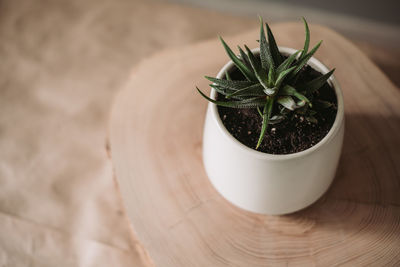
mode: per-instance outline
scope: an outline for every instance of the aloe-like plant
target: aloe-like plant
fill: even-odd
[[[318,112],[313,108],[313,104],[317,102],[321,106],[328,107],[333,104],[319,99],[313,94],[320,89],[334,72],[334,69],[325,74],[311,80],[299,82],[299,76],[309,60],[321,45],[322,40],[309,51],[310,33],[308,25],[303,17],[305,28],[305,41],[303,49],[296,52],[286,58],[281,55],[272,32],[268,24],[266,22],[267,38],[264,29],[264,24],[261,17],[260,22],[259,56],[254,53],[245,45],[245,51],[238,45],[240,55],[236,55],[220,36],[220,39],[229,57],[233,62],[236,67],[244,76],[246,80],[232,80],[228,72],[225,73],[225,79],[221,79],[205,76],[205,78],[212,82],[211,87],[226,98],[223,101],[211,99],[196,87],[199,93],[205,98],[216,105],[233,108],[256,108],[259,114],[262,118],[262,126],[256,149],[258,149],[266,133],[267,126],[270,124],[277,124],[288,118],[290,114],[301,114],[307,120],[312,123],[318,123],[314,115]]]

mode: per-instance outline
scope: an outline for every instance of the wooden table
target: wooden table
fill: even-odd
[[[336,178],[328,193],[315,204],[304,210],[287,216],[265,216],[253,214],[232,206],[217,193],[208,180],[203,169],[201,157],[201,142],[203,122],[207,103],[194,91],[195,85],[206,88],[207,84],[202,75],[214,75],[227,59],[219,42],[214,40],[160,53],[144,61],[134,69],[130,82],[116,97],[112,111],[110,125],[110,142],[113,164],[127,212],[137,236],[155,264],[159,266],[234,266],[305,265],[331,266],[336,264],[386,266],[400,265],[400,151],[400,93],[391,81],[353,44],[335,32],[317,25],[311,25],[312,44],[321,39],[325,41],[316,56],[329,67],[336,67],[335,74],[342,86],[344,92],[346,119],[346,129],[343,153]],[[298,48],[302,47],[304,30],[300,24],[277,24],[272,26],[280,45]],[[232,44],[247,44],[255,48],[258,33],[257,29],[225,40]]]

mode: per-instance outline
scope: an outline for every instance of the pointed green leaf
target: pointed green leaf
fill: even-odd
[[[300,85],[299,84],[298,89],[302,91],[306,91],[309,95],[310,94],[320,89],[330,77],[333,73],[336,70],[334,69],[333,69],[327,73],[312,80],[302,85]]]
[[[235,90],[231,90],[220,86],[214,84],[210,84],[210,88],[211,87],[217,91],[219,93],[226,96],[227,95],[232,93],[236,91]]]
[[[227,96],[227,95],[231,94],[235,92],[236,91],[232,90],[219,86],[215,84],[210,84],[210,88],[211,87],[216,90],[219,94],[224,95],[226,98]],[[249,97],[243,96],[231,96],[232,99],[240,100],[244,100],[248,98]]]
[[[244,100],[248,99],[248,96],[232,96],[231,99],[236,100]]]
[[[241,59],[248,68],[251,69],[251,67],[248,57],[241,47],[239,45],[238,48],[240,53]]]
[[[257,107],[258,114],[262,117],[263,117],[263,115],[260,109],[260,107]]]
[[[218,101],[210,98],[206,95],[198,88],[196,86],[197,91],[206,99],[211,102],[217,105],[226,107],[235,108],[255,108],[258,106],[264,106],[266,102],[266,100],[258,97],[250,98],[244,100],[236,101],[231,101],[227,102],[223,101]]]
[[[227,98],[234,96],[263,96],[265,95],[263,91],[264,87],[260,84],[256,84],[251,86],[232,92],[234,93],[232,93],[227,95]]]
[[[258,149],[262,142],[265,136],[267,127],[269,123],[269,120],[271,116],[274,100],[273,98],[268,97],[267,101],[264,106],[263,113],[263,119],[261,132],[256,146],[256,149]]]
[[[292,67],[280,73],[279,74],[275,83],[275,85],[278,89],[279,88],[286,77],[288,75],[297,67],[295,66]]]
[[[290,67],[290,66],[296,58],[298,55],[302,50],[299,50],[297,51],[287,58],[277,69],[277,73],[279,73],[286,69]]]
[[[273,60],[269,47],[268,43],[267,43],[265,34],[264,30],[264,26],[263,21],[261,17],[259,17],[260,21],[260,56],[262,67],[265,71],[266,70],[270,68],[274,68],[274,64]]]
[[[267,82],[268,87],[271,88],[275,87],[275,74],[276,74],[274,69],[272,68],[271,67],[268,71],[268,75]]]
[[[254,82],[250,81],[246,81],[228,80],[215,78],[213,77],[205,76],[205,78],[214,83],[223,87],[233,90],[237,90],[245,88],[252,85],[257,84]]]
[[[250,82],[251,81],[257,80],[256,79],[254,75],[246,65],[236,56],[230,48],[225,42],[221,36],[220,39],[229,57],[234,63],[236,66]]]
[[[289,83],[293,84],[296,83],[297,79],[298,79],[299,75],[298,75],[302,69],[307,63],[309,60],[318,49],[320,46],[322,42],[322,39],[313,49],[300,60],[297,61],[296,68],[288,77]]]
[[[274,62],[274,66],[279,66],[282,62],[282,58],[277,45],[275,39],[271,30],[268,24],[266,23],[267,32],[268,38],[269,48],[272,58]]]
[[[246,50],[250,65],[252,69],[254,74],[257,75],[257,73],[260,73],[262,69],[262,67],[257,60],[256,56],[253,53],[246,44],[244,46]]]
[[[245,48],[247,52],[249,60],[256,77],[260,84],[264,87],[266,92],[268,92],[272,90],[272,88],[270,88],[266,82],[266,79],[265,74],[263,69],[257,64],[256,59],[254,55],[251,51],[246,45]]]
[[[300,60],[301,59],[307,54],[309,46],[310,38],[310,33],[309,29],[308,24],[304,17],[302,17],[303,22],[305,27],[305,31],[306,35],[305,40],[303,51],[300,56]]]
[[[322,42],[322,39],[312,50],[301,59],[297,65],[297,67],[294,71],[291,76],[293,77],[295,75],[306,65],[309,60],[314,54],[318,49],[320,46]]]
[[[225,74],[226,80],[231,81],[233,80],[231,78],[228,71],[225,71]]]

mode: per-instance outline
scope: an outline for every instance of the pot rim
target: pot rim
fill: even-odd
[[[271,154],[259,151],[258,151],[243,144],[230,134],[223,124],[217,110],[217,105],[213,103],[208,104],[214,119],[222,133],[234,146],[256,158],[272,160],[284,160],[300,158],[316,151],[322,147],[337,135],[341,126],[344,121],[344,106],[343,95],[339,84],[333,74],[328,80],[328,82],[333,88],[336,94],[338,107],[334,123],[327,134],[315,145],[305,150],[299,152],[288,154]],[[307,64],[323,74],[324,74],[330,71],[327,67],[314,57],[311,57]],[[218,73],[216,78],[222,79],[226,71],[230,70],[235,65],[231,60],[226,63]],[[288,47],[278,46],[281,53],[290,55],[296,52],[297,50]],[[212,87],[210,95],[212,99],[216,100],[217,92]],[[254,52],[259,53],[259,48],[255,48],[251,50]]]

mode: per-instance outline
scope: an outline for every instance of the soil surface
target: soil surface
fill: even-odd
[[[314,104],[313,109],[318,113],[313,116],[317,119],[317,123],[312,123],[307,121],[304,116],[298,115],[293,112],[282,122],[272,125],[268,125],[267,132],[262,143],[258,149],[259,151],[271,154],[287,154],[299,152],[307,149],[313,146],[326,136],[333,124],[337,113],[337,99],[333,88],[327,82],[322,88],[312,96],[316,98],[334,103],[334,105],[328,108],[321,108]],[[239,141],[249,147],[255,149],[261,130],[262,120],[256,109],[242,109],[230,108],[218,106],[218,110],[221,120],[228,131]],[[308,81],[322,74],[307,66],[302,71],[301,79]],[[237,70],[230,74],[233,79],[245,80]],[[225,100],[224,95],[218,95],[218,100]]]

